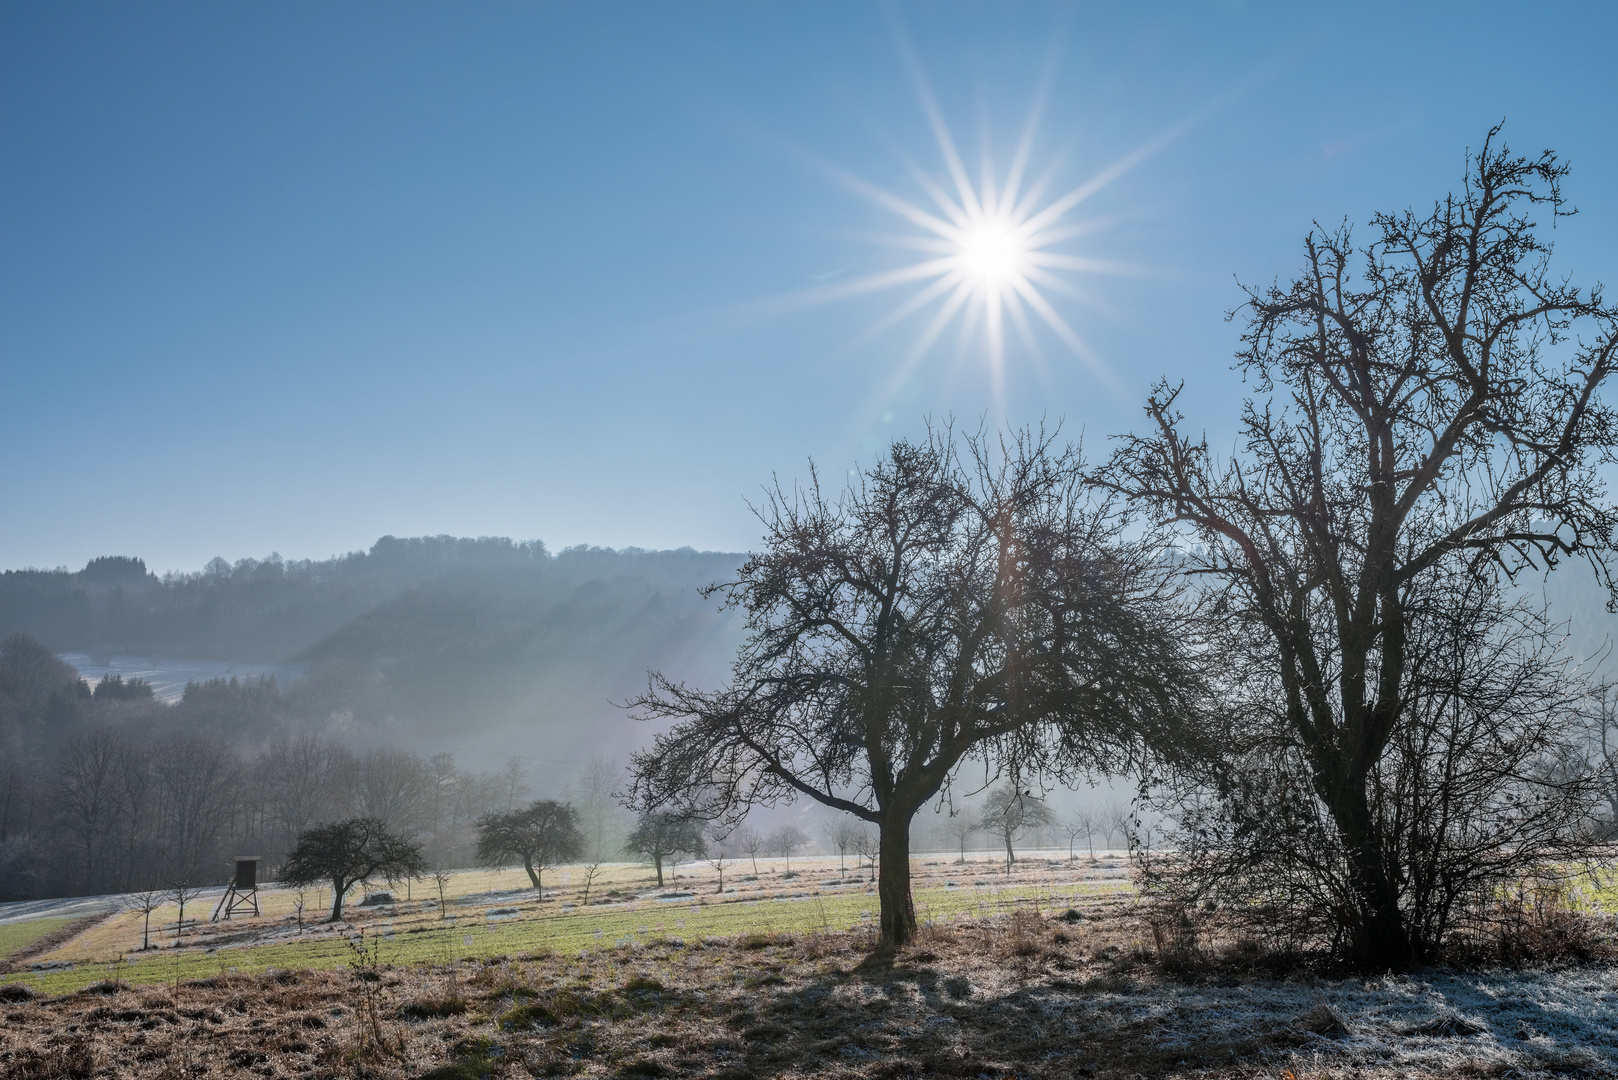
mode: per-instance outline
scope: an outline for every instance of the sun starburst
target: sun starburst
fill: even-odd
[[[894,213],[908,229],[875,240],[906,255],[898,266],[813,290],[803,298],[815,302],[906,287],[912,292],[859,337],[866,341],[912,320],[925,320],[889,384],[895,389],[953,328],[959,352],[979,350],[987,362],[996,398],[1003,399],[1008,328],[1028,355],[1038,361],[1042,356],[1037,328],[1041,326],[1104,381],[1112,382],[1105,366],[1051,299],[1084,297],[1072,275],[1134,273],[1136,268],[1069,250],[1075,240],[1096,228],[1097,222],[1074,220],[1075,209],[1157,147],[1159,139],[1101,170],[1080,185],[1052,195],[1056,167],[1030,179],[1029,170],[1045,94],[1038,94],[1004,172],[997,171],[986,147],[974,182],[921,68],[906,49],[906,60],[935,142],[944,176],[910,164],[909,173],[921,197],[902,196],[834,166],[819,163],[837,182]]]

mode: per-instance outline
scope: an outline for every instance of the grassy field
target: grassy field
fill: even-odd
[[[718,938],[658,936],[648,914],[630,930],[637,943],[403,967],[338,953],[324,970],[223,974],[146,987],[104,983],[58,997],[1,987],[0,1075],[19,1080],[164,1080],[203,1076],[303,1076],[315,1080],[479,1080],[546,1075],[613,1080],[683,1077],[734,1080],[779,1076],[888,1080],[926,1076],[1034,1080],[1071,1080],[1075,1075],[1135,1080],[1325,1080],[1478,1080],[1489,1077],[1613,1076],[1618,1062],[1618,984],[1606,963],[1465,971],[1441,969],[1387,978],[1274,975],[1231,954],[1195,971],[1165,969],[1142,934],[1138,907],[1116,887],[1069,911],[1038,913],[1018,896],[1035,885],[950,902],[972,911],[1011,911],[933,920],[912,946],[895,952],[875,951],[865,930],[753,933]],[[735,914],[814,909],[813,900],[729,905]],[[521,921],[490,932],[517,932]]]
[[[29,946],[41,938],[74,921],[68,918],[43,918],[25,922],[0,926],[0,961]]]
[[[616,866],[592,883],[592,903],[585,906],[578,870],[548,876],[545,900],[534,895],[521,873],[468,872],[454,875],[442,917],[437,897],[420,881],[410,885],[411,898],[380,909],[345,908],[345,922],[334,928],[318,922],[317,896],[305,894],[304,928],[297,925],[296,894],[280,891],[265,894],[263,918],[208,925],[209,905],[186,909],[186,933],[175,939],[177,909],[153,913],[153,939],[163,947],[140,953],[140,916],[123,912],[34,961],[72,963],[68,970],[14,972],[0,982],[21,982],[45,993],[64,993],[113,977],[136,984],[161,984],[222,974],[339,967],[352,961],[351,938],[362,935],[375,940],[382,963],[405,966],[509,955],[576,954],[656,943],[750,934],[858,931],[873,924],[878,902],[870,883],[838,871],[835,860],[799,860],[793,877],[774,865],[758,875],[727,874],[727,892],[717,893],[712,871],[686,869],[659,892],[643,867]],[[987,916],[1021,907],[1056,910],[1127,890],[1114,859],[1072,864],[1042,860],[1023,864],[1009,880],[988,860],[963,866],[927,861],[915,867],[914,898],[921,921],[944,927],[964,916]]]

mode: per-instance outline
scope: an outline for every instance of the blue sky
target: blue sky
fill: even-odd
[[[10,4],[0,10],[0,567],[78,565],[96,554],[140,554],[156,569],[197,569],[212,555],[316,557],[367,546],[380,534],[511,535],[550,543],[746,549],[758,534],[745,502],[775,473],[800,477],[810,456],[836,477],[929,416],[1018,424],[1060,419],[1094,449],[1137,422],[1147,386],[1160,375],[1188,381],[1191,416],[1226,441],[1242,386],[1230,369],[1238,286],[1293,272],[1308,225],[1430,202],[1459,180],[1464,152],[1501,118],[1516,149],[1555,148],[1575,166],[1568,191],[1582,214],[1558,228],[1558,259],[1579,280],[1618,279],[1618,20],[1611,5],[1203,4],[632,5]],[[1029,165],[1065,192],[1147,146],[1157,146],[1068,214],[1087,229],[1060,250],[1133,269],[1068,275],[1084,295],[1050,300],[1094,355],[1088,362],[1036,324],[1035,353],[1012,339],[996,374],[983,341],[948,331],[899,378],[929,313],[869,333],[915,286],[806,304],[804,296],[915,261],[872,236],[917,231],[838,177],[839,171],[916,204],[948,176],[905,51],[917,61],[970,169],[986,147],[1002,173],[1042,85],[1046,95]]]

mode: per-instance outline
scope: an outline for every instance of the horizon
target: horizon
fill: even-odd
[[[386,541],[441,540],[506,543],[516,548],[538,545],[551,559],[565,554],[594,553],[633,555],[646,554],[745,555],[746,551],[696,548],[690,545],[662,548],[646,548],[630,545],[619,547],[581,543],[556,548],[539,538],[521,538],[506,536],[460,536],[442,532],[400,537],[392,533],[384,534],[368,545],[322,555],[287,556],[279,551],[271,551],[262,555],[242,555],[228,559],[222,554],[211,556],[199,568],[168,567],[158,568],[137,552],[106,552],[92,556],[79,566],[63,563],[50,566],[38,565],[0,567],[0,573],[84,573],[95,563],[105,560],[128,560],[140,563],[149,574],[161,580],[171,576],[180,577],[205,573],[208,564],[217,558],[234,568],[244,562],[262,563],[277,560],[284,564],[334,562],[345,558],[374,555],[378,545]]]

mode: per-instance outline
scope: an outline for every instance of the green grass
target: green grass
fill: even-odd
[[[0,925],[0,959],[6,958],[32,944],[42,937],[57,930],[74,920],[67,918],[43,918],[14,924]]]
[[[639,901],[624,910],[551,912],[489,923],[474,913],[447,927],[435,920],[388,936],[384,925],[379,960],[393,965],[442,964],[452,960],[552,952],[565,954],[650,944],[675,938],[686,942],[751,933],[805,933],[874,925],[879,903],[874,892],[714,903]],[[42,992],[59,995],[115,976],[131,983],[170,983],[232,972],[258,973],[271,969],[332,968],[347,965],[354,955],[346,939],[331,939],[221,948],[214,952],[184,950],[123,962],[115,973],[110,963],[85,963],[66,971],[16,974],[0,978],[0,982],[23,982]],[[961,916],[995,914],[1019,903],[1036,902],[1045,907],[1117,895],[1120,884],[1099,882],[1002,887],[926,888],[915,892],[918,919],[943,923]]]

